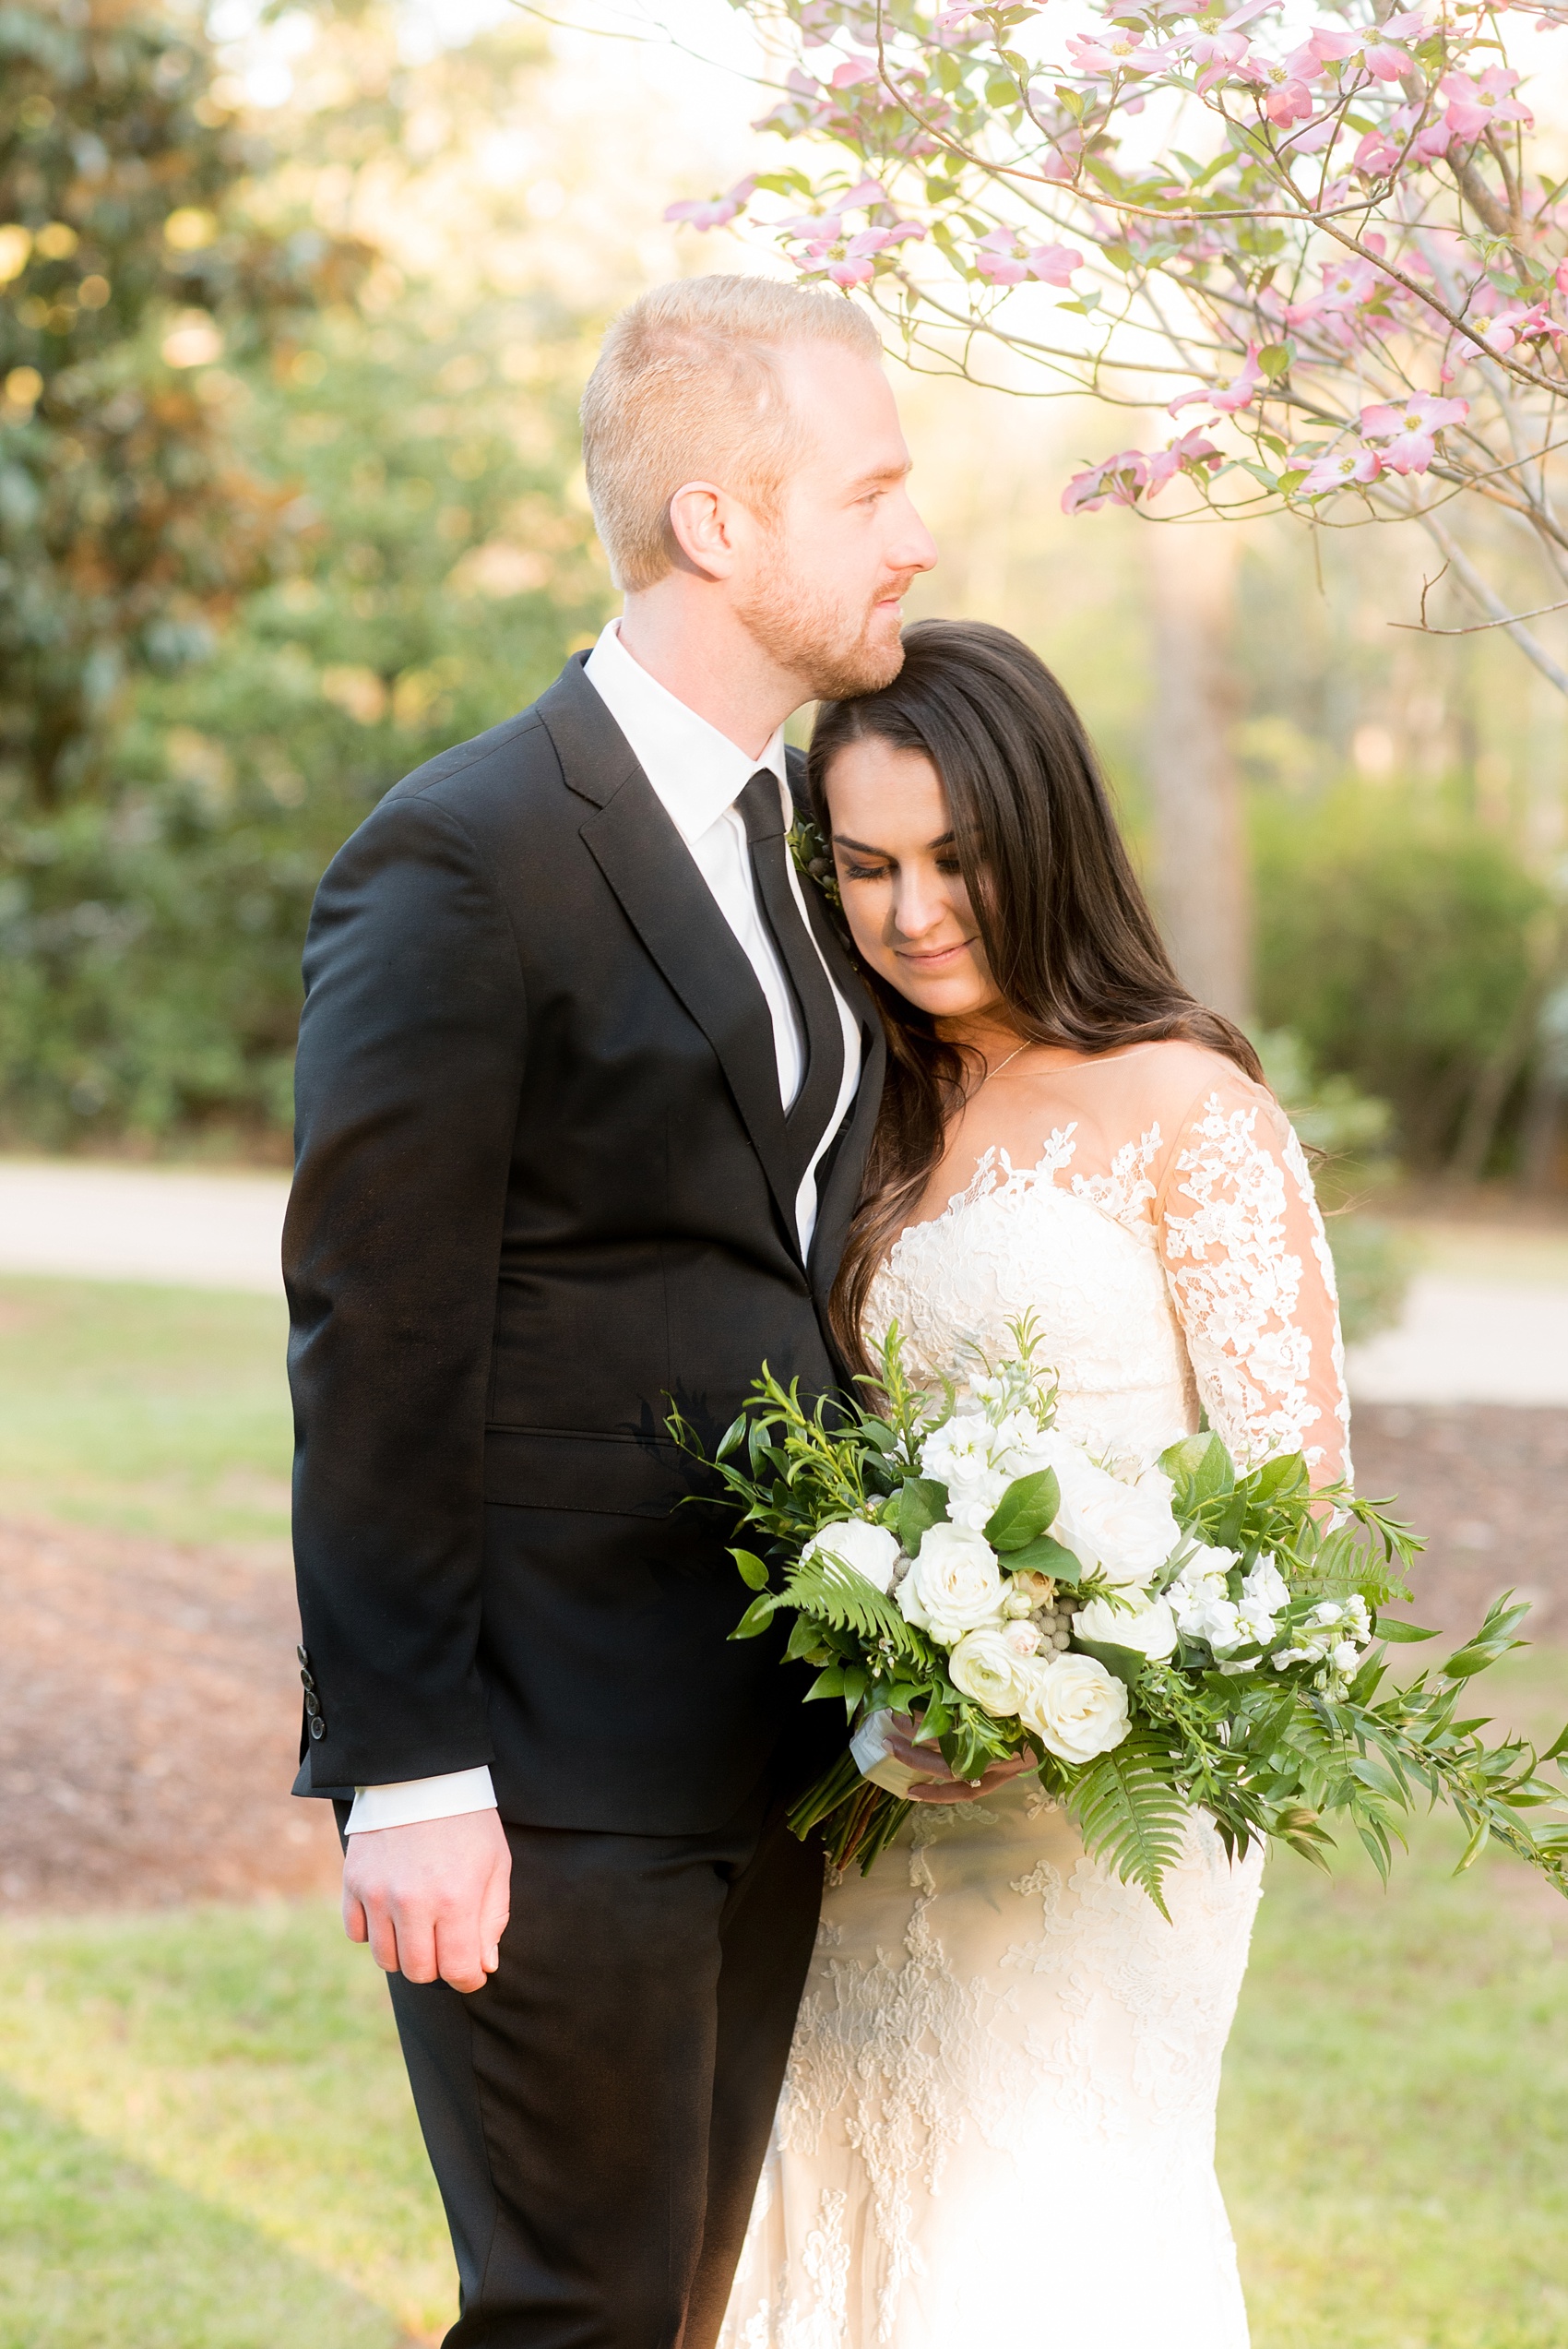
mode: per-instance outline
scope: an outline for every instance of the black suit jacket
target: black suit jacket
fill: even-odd
[[[294,1534],[309,1711],[298,1791],[325,1795],[491,1763],[505,1815],[539,1825],[657,1833],[700,1831],[731,1816],[799,1725],[800,1686],[769,1640],[727,1643],[746,1594],[723,1548],[733,1525],[719,1508],[681,1501],[695,1475],[663,1432],[671,1396],[709,1440],[730,1422],[763,1361],[812,1394],[836,1382],[822,1318],[877,1111],[884,1044],[874,1011],[812,893],[818,939],[861,1029],[863,1079],[819,1177],[820,1209],[808,1266],[800,1256],[771,1024],[755,976],[620,731],[575,660],[535,707],[423,767],[391,791],[335,858],[318,890],[308,937],[297,1081],[297,1171],[284,1236],[296,1436]]]

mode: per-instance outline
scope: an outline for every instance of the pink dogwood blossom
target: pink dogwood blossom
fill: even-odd
[[[1150,74],[1163,71],[1169,60],[1165,51],[1120,33],[1114,38],[1100,40],[1082,35],[1069,35],[1066,44],[1075,71],[1098,75],[1113,75],[1121,73]]]
[[[1443,399],[1432,394],[1417,394],[1401,403],[1375,403],[1362,408],[1359,425],[1364,440],[1382,444],[1381,454],[1384,463],[1401,475],[1426,471],[1435,455],[1435,435],[1450,424],[1463,423],[1469,411],[1469,403],[1462,399]]]
[[[677,202],[667,207],[662,216],[667,222],[685,222],[703,230],[727,225],[740,215],[754,192],[756,182],[754,175],[739,181],[726,195],[717,199]]]
[[[1198,427],[1189,430],[1149,459],[1146,497],[1153,498],[1180,471],[1210,471],[1222,461],[1221,453]]]
[[[1277,127],[1289,127],[1293,122],[1309,120],[1313,111],[1313,101],[1306,83],[1301,80],[1280,78],[1265,101],[1265,113]],[[1284,69],[1277,69],[1277,74],[1282,77]]]
[[[1412,60],[1408,53],[1385,40],[1366,44],[1361,53],[1361,62],[1366,70],[1376,78],[1388,82],[1397,82],[1411,67]]]
[[[1448,101],[1444,119],[1454,136],[1468,140],[1475,138],[1495,125],[1507,122],[1533,125],[1533,114],[1511,95],[1520,78],[1517,72],[1503,66],[1491,66],[1476,78],[1457,70],[1445,74],[1439,84],[1440,94]]]
[[[1141,451],[1127,450],[1072,477],[1063,494],[1060,506],[1065,515],[1094,511],[1108,502],[1133,506],[1148,480],[1148,460]]]
[[[1206,401],[1221,413],[1233,414],[1245,409],[1252,401],[1265,379],[1258,359],[1259,345],[1249,342],[1242,365],[1233,378],[1212,388],[1202,388],[1181,395],[1168,403],[1168,412],[1173,415],[1188,404]]]
[[[1070,287],[1073,272],[1084,267],[1084,255],[1075,248],[1057,244],[1051,244],[1032,247],[1024,255],[1028,274],[1039,281],[1061,287]]]
[[[1311,466],[1297,493],[1302,496],[1313,497],[1341,487],[1373,482],[1380,477],[1384,469],[1382,458],[1374,448],[1364,447],[1359,450],[1348,450],[1317,459]]]

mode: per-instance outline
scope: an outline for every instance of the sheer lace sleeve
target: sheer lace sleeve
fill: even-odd
[[[1208,1423],[1241,1461],[1253,1463],[1300,1447],[1318,1485],[1349,1473],[1348,1414],[1334,1268],[1304,1153],[1283,1112],[1267,1093],[1237,1072],[1208,1083],[1186,1111],[1166,1164],[1155,1209],[1159,1246]]]

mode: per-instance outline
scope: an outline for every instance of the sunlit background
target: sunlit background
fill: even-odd
[[[15,0],[0,12],[0,2349],[376,2349],[436,2340],[454,2311],[448,2255],[374,1969],[338,1937],[329,1826],[286,1795],[296,1726],[276,1236],[287,1156],[299,951],[315,879],[339,843],[399,774],[528,702],[614,608],[581,483],[575,407],[606,316],[640,287],[687,271],[778,266],[765,251],[662,221],[756,164],[770,64],[723,0],[577,12],[442,0],[273,11],[244,1]],[[1542,1726],[1568,1692],[1568,736],[1561,700],[1500,634],[1415,634],[1431,547],[1389,530],[1157,530],[1124,511],[1063,519],[1065,478],[1126,435],[1090,406],[896,370],[921,503],[943,553],[911,608],[1003,622],[1041,651],[1083,706],[1159,906],[1194,982],[1245,1016],[1322,1165],[1351,1337],[1361,1483],[1400,1494],[1432,1545],[1414,1614],[1454,1633],[1500,1588],[1528,1592],[1539,1644],[1499,1678],[1515,1720]],[[1332,1886],[1276,1862],[1222,2104],[1221,2156],[1260,2349],[1562,2349],[1568,2341],[1568,1931],[1553,1898],[1493,1859],[1453,1885],[1450,1839],[1428,1830],[1391,1896],[1355,1861]],[[1237,914],[1221,921],[1167,722],[1174,674],[1202,676],[1206,792],[1233,825]],[[1443,580],[1428,617],[1460,629],[1476,616]]]

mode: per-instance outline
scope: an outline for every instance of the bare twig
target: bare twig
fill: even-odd
[[[1504,602],[1489,584],[1431,508],[1419,510],[1411,517],[1421,523],[1474,600],[1490,614],[1493,625],[1503,627],[1532,663],[1563,698],[1568,698],[1568,671],[1556,662],[1523,623],[1523,616],[1509,613]]]

